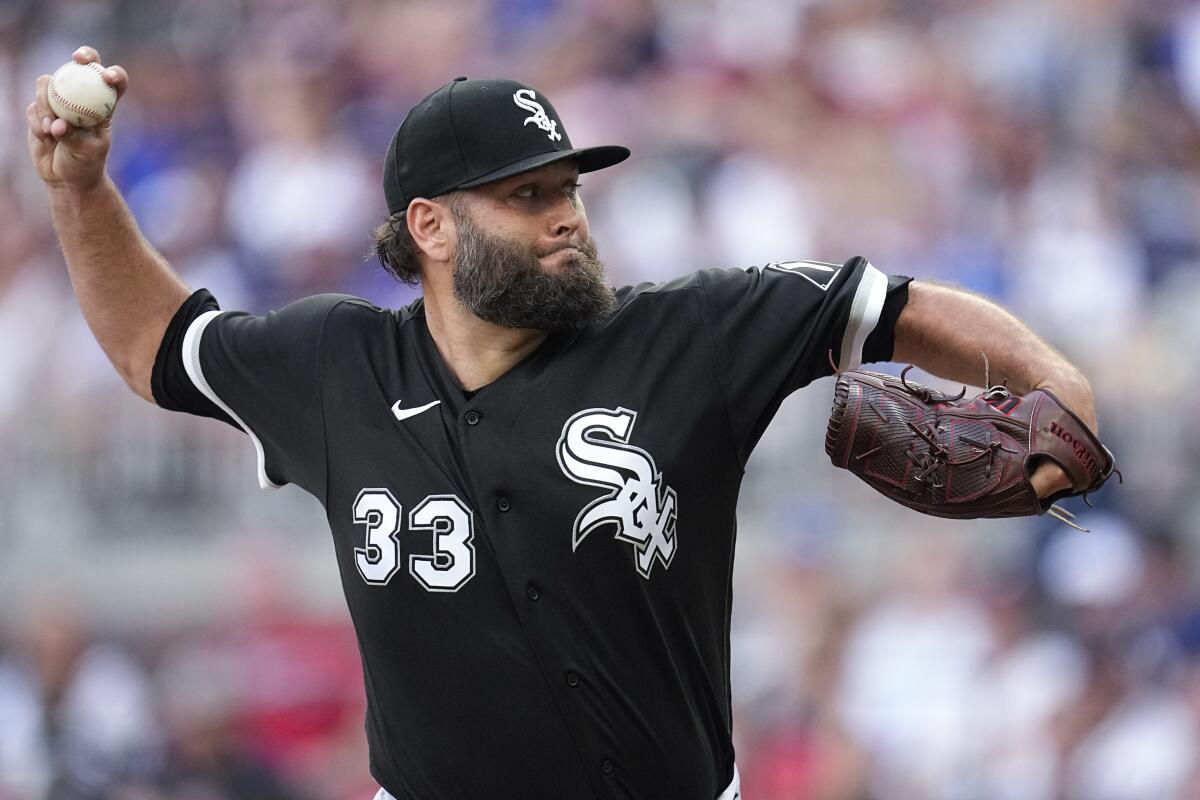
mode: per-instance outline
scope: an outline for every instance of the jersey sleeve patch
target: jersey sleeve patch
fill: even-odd
[[[204,375],[200,354],[200,345],[203,334],[208,325],[223,312],[219,310],[212,310],[199,315],[191,324],[185,334],[182,345],[182,359],[186,372],[196,388],[238,424],[250,438],[256,453],[259,486],[264,489],[277,489],[281,486],[273,482],[267,475],[265,461],[265,452],[262,442],[252,429],[214,391]]]
[[[823,292],[827,291],[841,271],[842,265],[823,262],[809,261],[793,261],[768,264],[766,268],[798,276],[807,280]]]

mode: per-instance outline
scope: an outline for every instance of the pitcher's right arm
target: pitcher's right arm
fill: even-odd
[[[26,108],[30,157],[47,188],[52,223],[59,239],[75,294],[93,335],[130,389],[152,403],[151,371],[167,325],[191,292],[162,256],[145,240],[121,195],[106,172],[106,159],[111,143],[110,120],[90,129],[76,128],[54,114],[47,100],[48,74],[37,78],[35,100]],[[109,66],[102,76],[122,96],[128,86],[128,75],[120,66]],[[77,63],[100,62],[99,54],[91,47],[80,47],[72,56]]]

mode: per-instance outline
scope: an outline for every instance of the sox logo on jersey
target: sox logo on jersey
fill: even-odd
[[[562,140],[562,135],[556,131],[558,123],[550,118],[542,105],[535,100],[536,94],[532,89],[521,89],[514,93],[513,99],[517,106],[527,111],[532,112],[532,116],[528,117],[524,120],[523,125],[527,125],[532,122],[548,134],[548,138],[552,141]]]
[[[677,500],[675,490],[665,485],[652,457],[645,450],[628,444],[638,413],[619,406],[614,409],[587,409],[572,416],[565,424],[557,444],[558,463],[564,474],[577,483],[611,489],[579,511],[574,523],[572,545],[573,552],[589,533],[606,524],[616,525],[615,538],[634,545],[636,569],[645,578],[649,578],[656,560],[668,569],[676,551]]]

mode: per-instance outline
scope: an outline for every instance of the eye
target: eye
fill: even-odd
[[[537,189],[536,185],[530,184],[521,187],[514,191],[512,195],[525,199],[532,199],[537,197]]]
[[[572,182],[564,185],[564,191],[568,196],[573,198],[578,195],[578,190],[581,188],[582,184],[576,182]]]

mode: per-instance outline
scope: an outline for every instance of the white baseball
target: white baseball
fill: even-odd
[[[53,75],[48,87],[48,99],[51,108],[56,115],[77,127],[90,128],[110,118],[117,101],[117,91],[102,79],[104,67],[94,62],[83,64],[70,62],[60,67]]]

